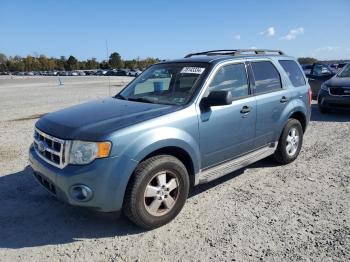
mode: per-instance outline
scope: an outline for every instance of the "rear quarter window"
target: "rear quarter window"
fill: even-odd
[[[260,61],[258,62],[251,62],[255,83],[255,93],[259,94],[261,93],[265,93],[280,90],[282,87],[280,75],[278,71],[272,63],[268,61]]]
[[[292,60],[279,60],[280,65],[281,65],[287,74],[293,86],[296,87],[302,86],[306,85],[306,82],[304,78],[303,74],[300,69],[296,62]]]

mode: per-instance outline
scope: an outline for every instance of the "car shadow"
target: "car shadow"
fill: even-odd
[[[54,196],[52,196],[36,182],[32,176],[32,170],[28,165],[24,170],[16,173],[0,177],[0,248],[18,248],[68,243],[77,241],[81,238],[91,238],[112,237],[116,236],[137,234],[143,231],[131,223],[127,219],[122,216],[116,220],[116,214],[110,213],[101,213],[81,208],[74,207],[57,200]]]
[[[16,249],[21,248],[69,243],[86,239],[112,237],[139,234],[146,231],[134,225],[126,218],[122,215],[118,218],[115,213],[102,213],[82,208],[71,206],[58,200],[39,185],[32,176],[32,170],[29,165],[22,171],[0,177],[0,248],[7,248]],[[190,193],[189,197],[193,197],[207,190],[217,186],[244,173],[245,169],[250,168],[260,168],[274,166],[276,165],[268,158],[256,163],[246,168],[233,172],[211,182],[196,186]]]
[[[312,104],[312,108],[311,121],[324,122],[350,122],[350,110],[335,110],[328,113],[327,114],[323,114],[319,111],[318,106],[317,104]]]

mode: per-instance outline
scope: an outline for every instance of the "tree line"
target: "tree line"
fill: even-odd
[[[64,56],[59,57],[61,58],[48,57],[44,55],[40,55],[36,56],[28,55],[25,57],[17,56],[10,56],[8,57],[4,54],[0,53],[0,72],[4,72],[8,71],[12,72],[35,71],[55,71],[53,70],[62,71],[85,70],[97,69],[126,68],[134,69],[136,68],[143,69],[153,64],[160,62],[161,60],[157,58],[152,58],[140,59],[140,58],[129,60],[123,60],[119,53],[114,52],[110,55],[108,60],[97,61],[97,59],[93,58],[81,61],[72,55],[67,58]],[[300,64],[311,64],[317,62],[317,59],[310,57],[298,58]],[[333,63],[337,62],[335,59]]]
[[[315,58],[309,57],[302,57],[297,59],[300,64],[312,64],[317,62],[329,64],[349,63],[349,60],[340,59],[330,60],[319,60]]]
[[[97,69],[126,68],[134,69],[136,68],[143,69],[153,64],[160,62],[160,59],[151,57],[144,59],[139,58],[130,60],[123,60],[117,51],[110,55],[108,60],[97,61],[97,59],[93,58],[81,61],[72,55],[67,58],[64,56],[59,57],[61,58],[48,57],[44,55],[40,55],[36,56],[28,55],[26,57],[16,56],[7,56],[4,54],[0,53],[0,72],[4,72],[8,71],[12,72],[21,71],[55,71],[53,70],[62,71],[85,70]]]

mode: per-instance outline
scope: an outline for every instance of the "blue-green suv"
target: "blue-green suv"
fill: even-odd
[[[265,50],[217,50],[191,54],[182,59],[164,62],[151,66],[129,84],[116,96],[90,102],[45,115],[35,124],[34,141],[28,153],[35,178],[47,189],[59,198],[73,205],[87,207],[106,212],[122,210],[136,224],[145,228],[155,228],[172,220],[182,209],[191,187],[208,182],[271,155],[280,163],[286,164],[296,159],[300,151],[311,112],[311,92],[300,66],[295,59],[285,55],[281,51]]]

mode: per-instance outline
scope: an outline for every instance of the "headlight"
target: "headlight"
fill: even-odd
[[[321,89],[328,91],[329,90],[329,86],[327,84],[323,83],[322,82]]]
[[[90,163],[97,158],[101,158],[108,157],[110,152],[111,144],[110,142],[91,142],[77,141],[73,141],[71,147],[69,158],[69,163],[72,164],[86,164]]]

